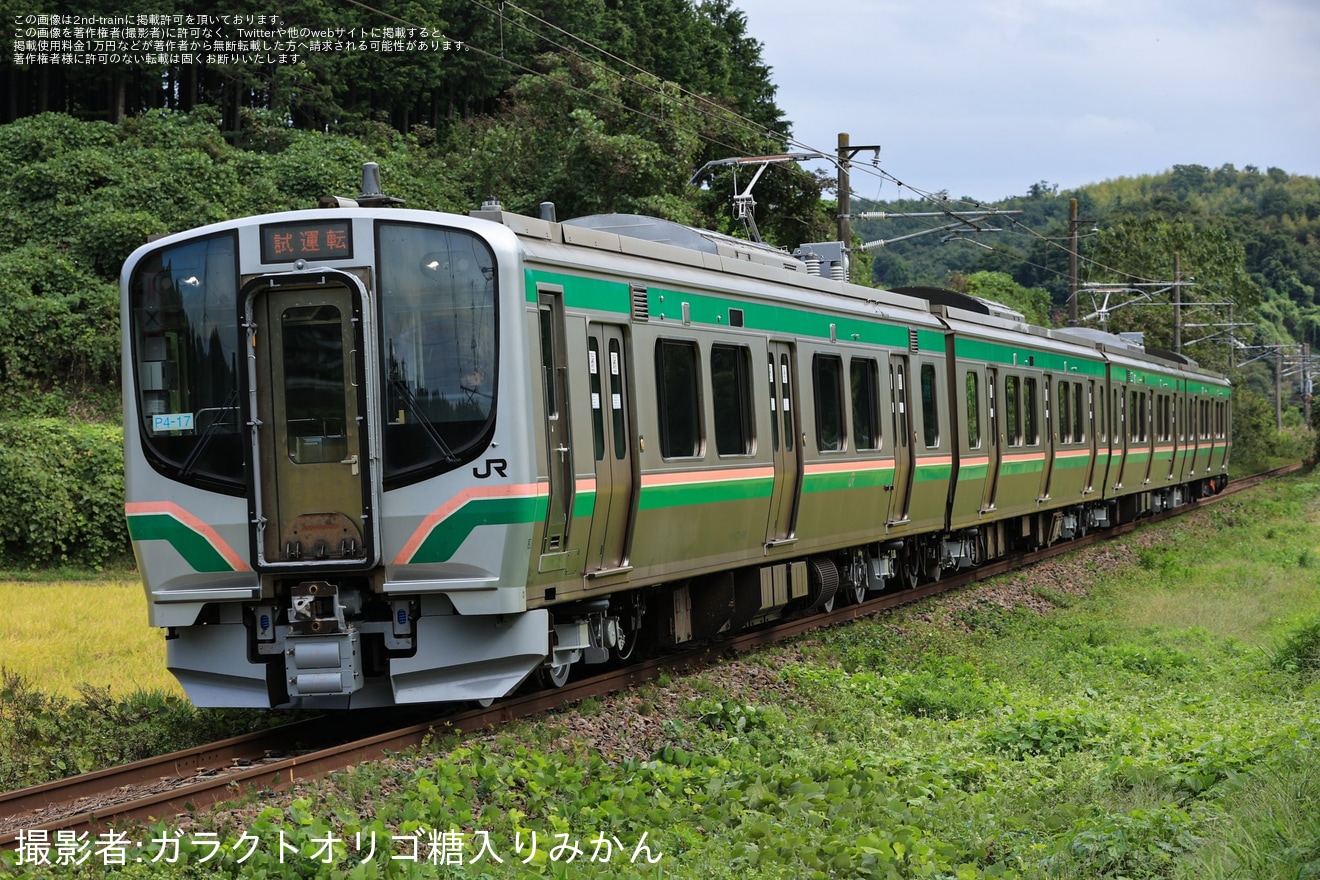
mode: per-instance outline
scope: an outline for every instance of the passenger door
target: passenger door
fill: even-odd
[[[789,343],[771,341],[767,347],[767,369],[770,406],[772,453],[774,476],[766,538],[767,546],[795,540],[796,520],[803,468],[795,384],[796,368],[793,346]]]
[[[541,553],[545,555],[566,553],[569,526],[575,497],[575,485],[570,430],[567,358],[562,297],[562,290],[545,288],[538,291],[538,312],[541,355],[542,392],[543,396],[549,497]]]
[[[987,423],[983,431],[988,443],[988,465],[984,496],[981,507],[982,513],[993,511],[996,506],[996,499],[1003,453],[1000,437],[999,415],[997,406],[999,373],[997,369],[988,367],[986,371],[987,411]]]
[[[627,565],[629,528],[633,509],[635,488],[630,425],[632,419],[626,370],[630,362],[623,328],[615,325],[593,324],[588,327],[587,349],[596,486],[595,503],[584,571],[590,573],[623,568]]]
[[[894,495],[890,505],[889,526],[908,522],[910,518],[910,499],[914,476],[913,449],[914,436],[910,403],[908,379],[909,358],[905,355],[891,355],[889,368],[890,372],[891,413],[894,439],[893,443],[895,460],[893,489]]]

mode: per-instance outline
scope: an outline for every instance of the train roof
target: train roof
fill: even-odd
[[[887,311],[894,307],[924,315],[922,323],[933,319],[979,326],[986,334],[1004,330],[1031,335],[1041,347],[1078,346],[1104,359],[1211,376],[1186,355],[1155,349],[1104,331],[1085,327],[1043,328],[1028,324],[1020,312],[986,299],[935,287],[870,288],[811,273],[804,261],[782,249],[657,218],[621,213],[598,214],[559,222],[507,212],[492,204],[470,215],[505,225],[521,237],[530,251],[553,260],[561,246],[580,247],[750,277],[796,287],[805,302],[813,299],[812,293],[844,297],[852,306],[894,319],[899,315]]]

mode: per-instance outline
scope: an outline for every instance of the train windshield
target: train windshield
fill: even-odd
[[[130,284],[133,360],[145,448],[156,467],[172,477],[235,495],[244,492],[243,453],[240,434],[236,240],[230,232],[163,249],[146,256],[135,269]]]
[[[463,231],[411,224],[382,222],[377,225],[383,373],[385,487],[390,488],[457,467],[480,453],[492,430],[496,395],[496,272],[493,252],[479,237]]]

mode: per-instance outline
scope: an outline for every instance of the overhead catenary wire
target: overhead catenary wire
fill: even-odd
[[[501,0],[499,11],[481,0],[470,0],[475,6],[523,30],[552,47],[585,63],[619,77],[627,82],[665,98],[677,101],[691,111],[754,136],[775,139],[789,148],[820,154],[823,161],[838,167],[839,163],[828,151],[761,124],[738,112],[662,78],[592,42],[507,0]],[[687,133],[735,153],[742,149],[702,132],[681,125],[672,118],[659,116],[569,83],[559,83],[564,87],[608,106]],[[917,187],[878,167],[860,164],[851,166],[854,173],[869,174],[915,193],[919,198],[946,209],[951,202],[968,210],[994,210],[975,200],[956,198]],[[636,72],[634,76],[614,68],[503,14],[505,6],[610,60]],[[542,77],[547,75],[501,54],[495,54],[464,41],[469,50],[528,75]],[[1130,283],[1151,280],[1118,268],[1104,265],[1078,252],[1077,259],[1088,270],[1097,269],[1117,275]],[[1043,241],[1066,254],[1070,253],[1068,248],[1011,217],[1007,221],[1021,234]],[[359,0],[348,0],[352,5],[410,27],[423,27],[416,22],[392,14]],[[1066,275],[1050,267],[1023,260],[1028,266],[1061,277]],[[991,245],[983,245],[994,251],[1001,250]]]

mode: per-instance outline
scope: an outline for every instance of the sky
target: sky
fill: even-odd
[[[1320,2],[1316,0],[812,0],[734,0],[747,17],[747,34],[758,41],[799,149],[834,153],[840,132],[848,132],[852,145],[881,145],[880,169],[913,188],[991,203],[1026,191],[1041,180],[1065,190],[1110,179],[1160,173],[1180,164],[1277,167],[1294,174],[1320,176]],[[859,169],[851,175],[854,196],[884,200],[916,197],[912,190]]]

